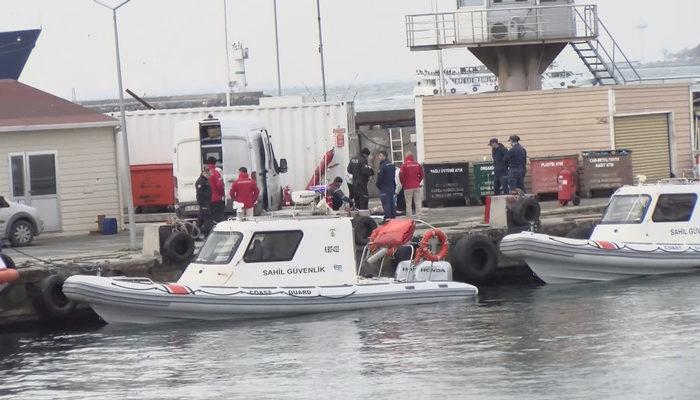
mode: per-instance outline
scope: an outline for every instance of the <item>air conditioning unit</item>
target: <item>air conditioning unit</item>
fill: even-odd
[[[525,38],[527,31],[523,19],[516,17],[508,17],[510,18],[496,19],[489,21],[489,36],[492,41],[516,41]]]

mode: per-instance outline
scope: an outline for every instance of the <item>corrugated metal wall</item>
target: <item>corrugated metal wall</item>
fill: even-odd
[[[480,161],[491,158],[491,149],[487,145],[490,138],[495,137],[504,142],[513,134],[518,134],[531,157],[571,154],[583,150],[607,149],[610,145],[608,94],[607,90],[599,88],[554,91],[503,93],[439,97],[426,97],[422,99],[424,152],[424,161],[430,163],[450,161]]]
[[[172,163],[173,151],[172,146],[174,125],[178,122],[205,118],[210,114],[217,118],[246,117],[258,117],[264,121],[271,135],[277,158],[287,158],[289,165],[289,172],[282,175],[283,184],[290,184],[294,190],[304,188],[324,153],[335,145],[334,128],[345,128],[345,146],[337,149],[333,164],[338,166],[329,170],[329,176],[342,175],[350,159],[348,134],[354,131],[354,107],[352,102],[327,103],[306,103],[275,107],[230,107],[142,111],[127,113],[127,130],[129,139],[130,161],[132,165]]]
[[[418,153],[426,163],[491,160],[491,152],[487,145],[489,138],[495,137],[505,142],[510,134],[518,134],[530,157],[555,156],[579,153],[586,150],[602,150],[611,148],[613,139],[613,127],[611,117],[620,117],[638,114],[670,113],[671,162],[677,175],[692,169],[692,117],[689,84],[664,84],[660,85],[638,85],[586,88],[533,92],[496,93],[476,95],[424,97],[418,100],[416,113],[419,148]]]

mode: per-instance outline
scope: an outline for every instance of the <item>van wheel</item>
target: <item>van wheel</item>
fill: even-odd
[[[14,247],[20,247],[27,246],[31,244],[34,238],[34,230],[32,225],[29,221],[25,220],[20,220],[15,222],[12,226],[10,230],[9,240]]]
[[[451,262],[455,267],[455,271],[460,277],[466,281],[471,281],[482,282],[488,279],[495,273],[498,263],[498,250],[495,243],[487,236],[479,234],[474,234],[460,239],[451,254]]]

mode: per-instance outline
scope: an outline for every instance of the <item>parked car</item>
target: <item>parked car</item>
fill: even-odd
[[[18,203],[6,201],[4,197],[0,195],[0,240],[7,239],[13,246],[18,247],[27,246],[31,244],[34,238],[44,231],[44,222],[40,217],[36,208]]]

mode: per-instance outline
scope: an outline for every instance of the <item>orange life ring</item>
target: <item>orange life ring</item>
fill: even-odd
[[[0,269],[0,284],[11,283],[15,281],[19,278],[19,274],[17,270],[11,268],[7,268],[5,269]]]
[[[422,258],[428,261],[438,261],[444,259],[447,255],[449,249],[449,245],[446,234],[442,230],[436,229],[432,229],[425,234],[422,239],[415,257],[416,261]],[[436,236],[440,244],[440,250],[436,253],[431,253],[428,242]]]

